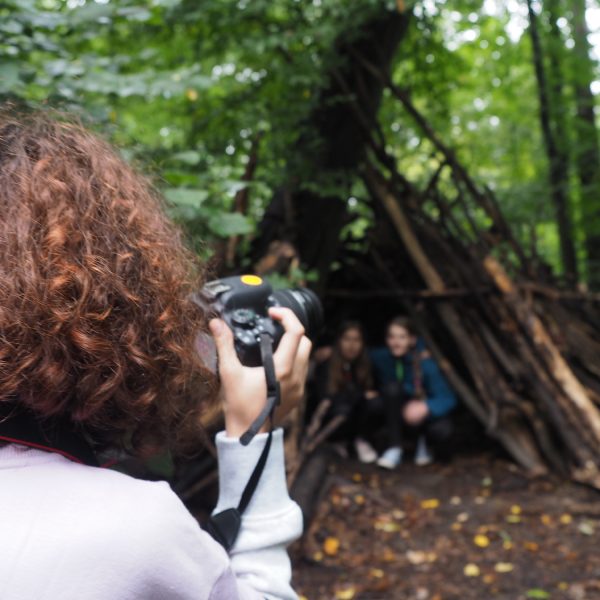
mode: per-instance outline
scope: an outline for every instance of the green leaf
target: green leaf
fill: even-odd
[[[172,159],[179,161],[188,165],[196,165],[200,162],[201,158],[200,153],[194,150],[190,150],[177,153],[172,156]]]
[[[131,20],[143,22],[148,20],[152,17],[152,13],[148,10],[144,8],[140,7],[125,7],[118,10],[119,15]]]
[[[0,92],[12,92],[20,85],[19,70],[20,72],[19,65],[15,63],[0,63]]]
[[[23,32],[23,25],[19,22],[15,20],[11,20],[0,23],[0,31],[10,34],[19,34]]]
[[[224,190],[228,195],[233,196],[250,185],[247,181],[227,181],[223,183]]]
[[[205,202],[209,195],[209,194],[206,190],[181,188],[172,188],[164,191],[165,198],[171,202],[179,206],[200,207]]]
[[[526,596],[528,598],[534,599],[543,600],[550,598],[550,594],[546,591],[542,589],[536,588],[535,589],[531,589],[527,591]]]
[[[224,237],[229,237],[235,235],[242,235],[247,234],[253,231],[252,225],[247,217],[239,213],[218,213],[211,216],[208,223],[211,230],[217,235]]]
[[[167,8],[172,8],[181,4],[182,0],[154,0],[154,5],[161,6]]]
[[[108,19],[112,16],[115,10],[113,4],[107,4],[87,3],[87,4],[72,10],[69,16],[69,20],[72,25],[78,26],[92,22],[95,23],[106,23]]]

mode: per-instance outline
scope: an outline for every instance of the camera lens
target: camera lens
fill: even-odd
[[[304,327],[307,336],[314,340],[322,327],[323,323],[323,310],[321,302],[314,292],[306,288],[300,288],[292,290],[278,290],[271,294],[279,306],[290,308],[298,318]]]

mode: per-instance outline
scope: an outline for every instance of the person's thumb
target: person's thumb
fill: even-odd
[[[231,330],[223,320],[219,319],[212,319],[209,324],[209,327],[213,336],[217,350],[219,363],[219,373],[223,376],[241,366],[235,350],[233,334]]]

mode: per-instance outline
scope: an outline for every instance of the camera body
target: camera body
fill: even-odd
[[[274,291],[268,282],[256,275],[244,275],[220,279],[207,283],[195,299],[211,316],[222,318],[233,331],[236,351],[241,363],[247,366],[258,366],[262,364],[260,348],[261,336],[269,335],[273,342],[274,352],[284,333],[283,327],[268,316],[269,307],[280,306],[290,308],[302,323],[308,336],[312,337],[317,334],[322,325],[323,311],[318,297],[310,290],[304,288],[292,290],[280,290]]]

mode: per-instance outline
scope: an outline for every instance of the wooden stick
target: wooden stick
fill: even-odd
[[[288,475],[288,486],[292,485],[307,457],[322,443],[346,420],[346,416],[342,415],[337,415],[323,427],[321,428],[322,423],[331,405],[331,399],[324,398],[320,403],[314,413],[305,435],[300,445],[300,448],[292,464],[290,465]]]
[[[555,289],[535,282],[523,282],[514,285],[520,288],[529,290],[535,294],[555,300],[577,300],[587,302],[600,303],[600,293],[584,292],[580,292],[568,290]]]
[[[329,289],[326,294],[326,296],[344,298],[367,298],[398,297],[426,299],[443,299],[472,296],[476,294],[489,294],[495,291],[492,287],[481,286],[476,289],[446,289],[440,292],[429,290],[403,290],[399,289],[363,291],[359,290]]]
[[[596,450],[600,455],[600,413],[588,397],[583,387],[577,379],[551,339],[542,323],[535,313],[527,308],[519,298],[518,293],[504,269],[493,257],[488,256],[483,263],[499,289],[513,308],[514,312],[521,324],[529,333],[533,342],[548,364],[553,377],[573,404],[581,413],[591,432],[597,445]]]
[[[431,291],[438,293],[446,292],[444,283],[437,271],[433,267],[424,252],[407,218],[396,199],[385,187],[372,167],[368,166],[365,172],[366,177],[389,215],[399,235],[423,278]]]

